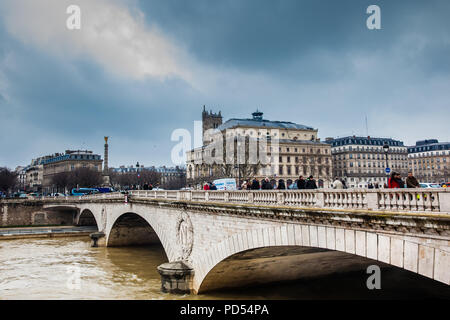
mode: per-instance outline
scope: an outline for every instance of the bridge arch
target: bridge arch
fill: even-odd
[[[155,215],[150,214],[149,210],[141,210],[137,207],[132,211],[116,212],[112,214],[112,219],[108,222],[105,230],[106,238],[106,246],[121,246],[134,245],[157,244],[161,244],[168,260],[171,261],[175,260],[177,256],[177,251],[174,244],[171,241],[164,226],[159,223]]]
[[[346,229],[332,226],[284,224],[276,227],[255,229],[234,234],[213,246],[206,252],[203,258],[193,261],[195,272],[193,283],[193,291],[199,293],[213,289],[211,285],[214,281],[209,281],[208,277],[225,272],[216,267],[223,261],[229,261],[234,257],[241,258],[250,252],[256,252],[255,257],[265,250],[285,250],[300,253],[311,253],[321,255],[322,252],[330,252],[330,256],[341,257],[361,257],[408,270],[450,285],[450,276],[445,267],[449,265],[450,253],[437,246],[429,246],[409,238],[403,238],[397,235],[359,230]],[[250,267],[249,274],[256,271]]]
[[[74,224],[78,226],[96,226],[99,231],[100,229],[100,225],[95,214],[89,209],[85,208],[85,209],[79,211],[77,214],[75,218]]]

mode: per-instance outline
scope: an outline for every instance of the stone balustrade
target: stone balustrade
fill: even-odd
[[[242,191],[233,190],[225,191],[209,191],[195,190],[191,191],[163,190],[134,190],[129,192],[128,197],[147,199],[163,199],[177,201],[212,202],[219,202],[275,206],[283,206],[340,209],[352,209],[382,211],[421,212],[437,212],[450,214],[450,188],[422,188],[420,189],[344,189],[340,190],[332,189],[300,190],[276,190]],[[120,192],[71,197],[48,197],[36,198],[36,200],[90,200],[109,199],[113,200],[124,199],[125,195]]]
[[[374,189],[370,190],[362,189],[344,189],[340,190],[330,189],[302,190],[238,191],[165,191],[161,190],[153,191],[130,191],[130,195],[135,198],[178,200],[204,202],[222,202],[277,206],[309,207],[314,208],[355,209],[381,211],[431,212],[450,213],[450,190],[446,188],[437,188],[435,189]],[[106,197],[117,197],[116,193],[87,196],[82,198],[92,199]]]

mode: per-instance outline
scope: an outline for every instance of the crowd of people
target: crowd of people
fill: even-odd
[[[267,190],[306,189],[317,189],[318,187],[315,180],[312,175],[305,179],[301,176],[293,182],[294,186],[287,185],[283,179],[277,181],[273,180],[272,181],[267,177],[261,181],[256,178],[251,181],[244,181],[241,185],[236,187],[239,190]],[[377,183],[373,184],[369,182],[368,185],[368,189],[389,188],[416,188],[420,187],[418,180],[413,175],[410,171],[405,181],[402,180],[401,175],[397,172],[392,172],[388,180],[388,182],[381,186]],[[346,181],[342,179],[336,178],[335,179],[331,186],[334,189],[347,189]],[[218,190],[215,184],[211,182],[206,182],[203,186],[203,190]]]
[[[420,187],[418,180],[413,176],[412,172],[408,172],[408,176],[404,182],[402,179],[400,173],[396,172],[392,172],[388,180],[389,181],[382,186],[385,188],[416,188]],[[332,185],[333,189],[345,189],[347,188],[344,180],[338,179],[340,178],[336,178]],[[368,189],[377,189],[382,187],[378,183],[372,184],[370,181],[368,184]]]
[[[274,180],[270,181],[268,177],[260,181],[255,178],[250,182],[244,181],[241,186],[238,187],[239,190],[284,190],[289,188],[283,179],[276,181]],[[295,189],[317,189],[317,185],[315,180],[314,180],[313,176],[309,176],[306,180],[300,175],[299,179],[293,182],[297,188]]]

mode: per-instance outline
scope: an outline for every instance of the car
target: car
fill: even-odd
[[[56,197],[66,197],[67,195],[63,193],[53,193],[49,196]]]
[[[96,188],[73,188],[71,191],[71,195],[74,196],[81,196],[94,194],[99,193],[98,189]]]
[[[423,188],[440,188],[441,186],[439,184],[435,183],[419,183],[420,187]]]
[[[26,195],[25,196],[29,199],[33,199],[41,197],[41,194],[37,193],[33,192],[35,193],[30,193]]]

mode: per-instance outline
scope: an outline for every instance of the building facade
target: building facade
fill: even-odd
[[[321,186],[329,186],[332,174],[331,148],[329,144],[322,142],[318,138],[318,130],[304,125],[283,121],[272,121],[263,119],[263,112],[255,111],[250,119],[231,119],[221,124],[221,114],[207,113],[203,112],[202,116],[203,124],[203,146],[189,151],[186,156],[187,160],[186,171],[188,185],[194,185],[220,178],[235,178],[241,182],[245,180],[269,178],[273,183],[281,179],[290,184],[301,176],[313,175]],[[236,150],[241,150],[240,155]]]
[[[333,169],[333,176],[338,178],[344,180],[348,188],[366,188],[370,183],[375,186],[384,186],[387,181],[388,175],[385,170],[388,166],[392,171],[399,172],[404,179],[408,171],[408,152],[407,148],[402,141],[384,138],[348,136],[341,138],[327,138],[326,142],[330,144],[332,149]]]
[[[31,161],[30,165],[25,168],[26,175],[25,190],[26,191],[41,192],[43,188],[43,182],[44,170],[43,161],[44,161],[53,157],[52,155],[48,155],[36,158]]]
[[[39,165],[41,165],[43,169],[42,174],[42,191],[45,193],[51,193],[55,188],[53,184],[53,177],[58,174],[65,172],[69,173],[79,168],[88,168],[102,173],[102,161],[101,156],[90,151],[86,150],[66,150],[64,154],[60,153],[57,153],[40,161]]]
[[[14,171],[17,176],[18,189],[23,191],[24,189],[25,191],[26,183],[26,167],[22,166],[17,166]]]
[[[409,165],[415,177],[421,182],[437,183],[450,181],[450,172],[449,168],[450,160],[450,142],[440,142],[435,139],[431,139],[427,140],[417,141],[415,146],[408,147],[408,157]]]

